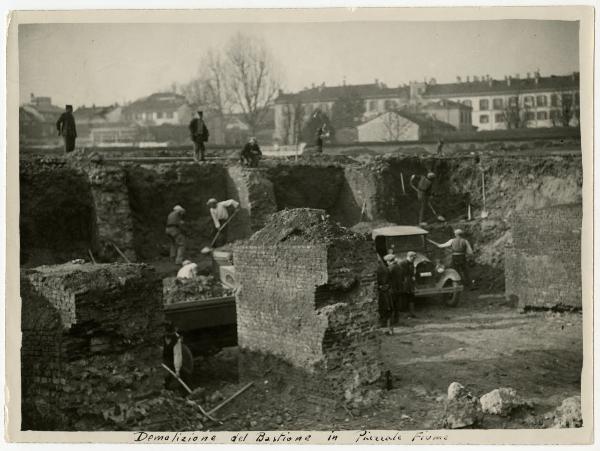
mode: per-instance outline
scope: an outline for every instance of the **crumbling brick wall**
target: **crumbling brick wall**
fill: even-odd
[[[298,209],[283,211],[272,215],[266,227],[245,242],[237,244],[234,249],[235,272],[241,287],[236,301],[239,345],[241,350],[250,355],[247,361],[278,360],[284,364],[278,366],[284,374],[291,368],[286,379],[304,383],[309,391],[337,401],[355,401],[363,398],[370,385],[380,377],[380,344],[376,329],[378,320],[375,277],[376,257],[370,243],[329,221],[323,210]]]
[[[582,303],[581,280],[581,238],[582,204],[569,204],[534,210],[524,211],[515,214],[512,219],[512,234],[513,244],[506,248],[505,263],[506,296],[517,296],[519,308],[533,307],[554,308],[581,308]]]
[[[127,257],[131,261],[136,261],[136,255],[134,247],[134,239],[133,220],[126,183],[126,174],[121,166],[92,163],[85,168],[93,198],[97,235],[97,250],[101,259],[106,260],[114,260],[121,257],[112,244],[117,246]]]
[[[247,238],[254,232],[263,227],[268,216],[277,210],[273,184],[265,175],[263,170],[252,168],[246,168],[239,166],[231,166],[227,168],[228,178],[227,188],[228,196],[240,202],[240,210],[229,226],[228,233],[229,241]]]
[[[134,407],[138,399],[160,392],[162,384],[160,341],[162,334],[163,313],[161,281],[152,269],[146,265],[128,264],[80,265],[66,264],[39,267],[24,274],[24,282],[21,288],[23,344],[21,351],[23,380],[26,384],[23,395],[22,409],[24,418],[23,428],[39,429],[46,427],[59,430],[114,429],[126,428],[127,417],[136,413]],[[35,416],[30,412],[31,406],[35,406]]]

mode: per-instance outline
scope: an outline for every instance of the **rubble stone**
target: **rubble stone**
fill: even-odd
[[[581,396],[572,396],[574,397],[567,398],[562,402],[561,406],[556,409],[553,414],[554,418],[553,428],[578,428],[583,426],[583,423],[581,409]]]
[[[483,412],[491,414],[504,416],[509,414],[513,410],[526,404],[524,400],[519,397],[514,389],[510,388],[498,388],[500,389],[495,389],[481,397],[480,400]]]
[[[476,426],[481,422],[483,416],[479,402],[476,398],[466,397],[459,398],[454,398],[446,402],[442,424],[442,428],[458,429]]]
[[[466,388],[461,384],[457,382],[453,382],[449,385],[448,390],[448,400],[451,400],[461,398],[468,397],[470,394]]]

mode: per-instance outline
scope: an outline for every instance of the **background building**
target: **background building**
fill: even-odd
[[[147,126],[168,124],[171,125],[188,125],[195,110],[188,102],[185,96],[179,94],[164,92],[166,93],[154,93],[149,96],[135,101],[123,108],[123,117],[128,122],[134,122],[139,125],[145,125]]]
[[[428,100],[449,100],[462,103],[472,107],[473,125],[479,130],[487,130],[513,128],[529,128],[579,125],[579,73],[575,72],[570,75],[542,77],[539,72],[533,74],[527,73],[525,78],[506,76],[504,80],[496,80],[486,76],[467,77],[464,82],[459,76],[456,83],[444,84],[428,84],[422,98]]]
[[[410,113],[406,111],[389,111],[381,114],[357,126],[358,138],[358,142],[383,142],[406,141],[417,141],[425,139],[435,139],[446,133],[455,131],[456,128],[447,123],[433,119],[423,114],[414,113]]]

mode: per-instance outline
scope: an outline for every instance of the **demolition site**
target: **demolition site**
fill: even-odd
[[[22,430],[227,431],[502,428],[581,427],[580,389],[583,362],[581,269],[582,167],[581,154],[508,156],[480,153],[438,157],[393,154],[356,158],[322,155],[288,159],[263,158],[258,167],[243,167],[235,160],[215,159],[206,162],[114,159],[76,151],[67,157],[22,156],[20,163],[21,322]]]

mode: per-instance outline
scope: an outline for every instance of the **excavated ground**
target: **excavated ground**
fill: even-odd
[[[215,429],[230,430],[346,430],[369,429],[412,430],[440,428],[447,388],[454,381],[460,382],[478,397],[498,387],[513,387],[521,397],[532,403],[531,407],[518,410],[506,417],[486,415],[479,428],[541,428],[551,426],[547,413],[559,406],[564,398],[580,394],[580,377],[582,366],[582,318],[580,313],[529,312],[521,314],[498,293],[468,292],[457,309],[448,309],[440,301],[426,300],[417,308],[418,319],[402,319],[393,336],[382,334],[384,365],[393,375],[393,389],[387,390],[382,386],[382,402],[367,410],[333,409],[308,403],[302,393],[272,377],[267,368],[263,377],[250,389],[218,412],[225,423]],[[210,406],[218,404],[219,400],[234,393],[242,385],[237,383],[236,348],[228,348],[215,356],[197,361],[196,383],[207,396],[202,400]]]

